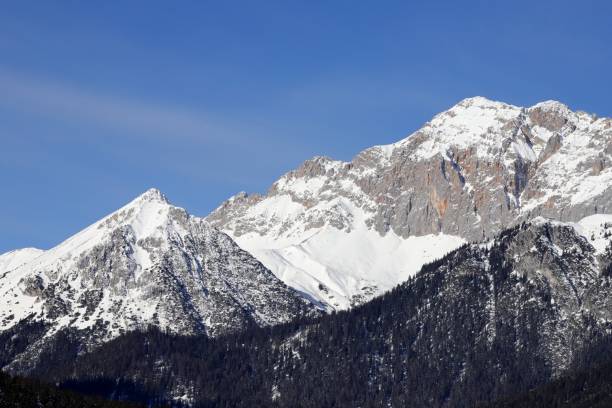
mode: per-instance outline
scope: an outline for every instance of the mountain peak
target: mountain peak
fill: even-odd
[[[448,110],[451,111],[460,108],[468,108],[472,107],[479,108],[506,108],[511,107],[521,109],[520,107],[503,102],[494,100],[481,96],[475,96],[466,98],[460,101]],[[526,109],[531,110],[538,109],[546,111],[552,111],[571,112],[571,109],[565,104],[556,100],[544,100]]]
[[[419,160],[428,159],[438,154],[446,155],[449,146],[455,146],[461,149],[475,147],[484,152],[488,152],[500,145],[503,138],[504,126],[521,116],[523,108],[501,102],[493,101],[483,97],[477,96],[464,99],[449,109],[437,115],[429,122],[425,124],[422,128],[399,143],[406,146],[410,145],[414,146],[413,156]]]
[[[464,99],[457,103],[454,107],[458,106],[465,107],[469,107],[473,106],[480,107],[491,107],[508,106],[508,104],[501,102],[489,99],[485,97],[481,96],[475,96],[473,97],[469,97]]]
[[[150,189],[126,205],[67,239],[53,248],[44,252],[26,251],[20,258],[13,253],[0,258],[0,331],[15,324],[29,315],[48,323],[52,334],[61,328],[96,331],[96,339],[109,339],[125,331],[150,324],[179,333],[203,333],[215,335],[243,328],[254,323],[261,326],[282,323],[315,310],[315,306],[287,287],[253,257],[242,250],[231,238],[212,227],[204,219],[192,216],[186,210],[172,205],[158,189]]]
[[[532,109],[553,110],[560,111],[558,110],[568,111],[570,110],[568,106],[558,101],[554,100],[548,100],[537,103],[528,109]]]
[[[157,202],[161,203],[170,204],[169,200],[167,198],[159,189],[155,188],[150,188],[135,199],[134,201],[147,202]]]
[[[445,111],[435,116],[429,123],[430,126],[455,127],[465,127],[464,131],[474,132],[478,131],[474,127],[478,128],[487,127],[496,122],[512,118],[518,116],[523,108],[502,102],[496,101],[480,96],[467,98],[462,100]]]
[[[546,100],[535,105],[527,109],[531,116],[545,116],[549,118],[556,118],[559,126],[562,121],[563,123],[568,120],[572,122],[576,122],[577,118],[574,112],[566,105],[558,101],[552,100]]]
[[[513,112],[518,112],[521,108],[504,102],[492,100],[481,96],[475,96],[473,97],[466,98],[460,101],[442,114],[452,112],[458,115],[467,113],[472,115],[475,113],[482,115],[482,111],[490,111],[490,112],[505,111],[509,110]]]

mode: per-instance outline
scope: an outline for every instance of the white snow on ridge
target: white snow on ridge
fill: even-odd
[[[22,267],[44,254],[44,251],[36,248],[23,248],[25,249],[16,250],[0,255],[0,317],[14,316],[18,320],[26,316],[31,312],[40,308],[35,305],[35,298],[22,295],[18,288],[18,282],[24,274],[25,269]],[[0,319],[0,331],[5,323]]]
[[[529,110],[538,109],[549,111],[555,111],[562,115],[566,117],[571,117],[575,113],[570,110],[568,106],[558,101],[552,100],[547,100],[538,103],[529,108]]]
[[[519,117],[523,108],[503,103],[492,101],[482,97],[466,98],[450,109],[436,116],[419,131],[428,135],[428,139],[424,141],[415,149],[414,157],[420,160],[428,159],[443,151],[447,150],[450,145],[460,148],[476,147],[479,155],[485,157],[488,153],[489,149],[500,145],[501,128],[506,121]],[[402,142],[408,144],[414,141],[409,137]],[[488,137],[482,137],[485,133]]]
[[[527,209],[535,207],[543,203],[549,198],[553,196],[566,200],[572,205],[577,205],[603,193],[612,186],[612,167],[603,164],[611,159],[602,154],[612,139],[612,129],[609,125],[609,119],[597,119],[587,114],[581,113],[574,116],[575,130],[562,132],[562,142],[559,151],[539,166],[537,177],[541,184],[547,188],[543,189],[544,196],[529,202]]]
[[[316,228],[291,230],[281,236],[261,235],[255,232],[233,237],[239,246],[254,256],[286,284],[338,310],[350,308],[353,297],[363,296],[367,299],[386,291],[417,273],[423,265],[439,258],[463,244],[465,240],[459,237],[442,234],[403,238],[390,231],[384,236],[366,226],[366,214],[347,200],[337,199],[320,205],[336,208],[341,207],[346,213],[345,219],[351,222],[343,231],[331,225]],[[232,236],[232,230],[227,230],[228,235]],[[256,211],[257,205],[250,210]]]
[[[44,251],[40,249],[34,248],[24,248],[11,251],[0,255],[0,274],[14,269],[32,260],[41,255]]]
[[[584,218],[578,222],[573,224],[578,233],[584,236],[591,245],[593,245],[598,253],[604,253],[607,247],[612,244],[612,214],[596,214]]]
[[[336,309],[345,309],[350,307],[352,297],[362,294],[367,286],[373,288],[373,295],[381,294],[417,273],[423,265],[439,258],[463,244],[464,240],[458,237],[441,234],[416,237],[402,238],[390,232],[383,237],[373,230],[344,232],[332,227],[325,227],[316,234],[316,239],[307,239],[305,242],[271,250],[261,246],[256,236],[249,234],[236,239],[238,244],[253,255],[286,284],[317,299],[321,298]],[[329,296],[322,293],[321,284],[330,292]]]
[[[529,222],[536,225],[550,224],[556,226],[572,226],[577,233],[585,238],[595,249],[597,254],[601,254],[605,252],[606,248],[612,245],[612,214],[595,214],[586,217],[577,222],[564,222],[540,216],[532,218]]]

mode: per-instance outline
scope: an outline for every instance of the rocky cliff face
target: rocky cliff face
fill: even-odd
[[[391,287],[417,271],[422,264],[437,258],[463,242],[485,239],[516,223],[539,215],[563,221],[577,221],[589,215],[610,212],[612,193],[612,120],[580,112],[573,112],[563,104],[550,100],[526,109],[478,97],[467,99],[437,116],[407,138],[391,145],[373,147],[360,153],[349,163],[318,156],[280,178],[265,195],[249,195],[242,193],[225,202],[206,219],[235,238],[240,245],[252,253],[284,281],[337,308],[347,307]],[[349,261],[357,253],[371,260],[367,272],[355,268]],[[422,242],[431,252],[423,257],[409,251],[411,247],[420,247]],[[403,256],[403,272],[398,272],[398,266],[385,260]],[[343,251],[341,242],[351,242],[356,251]],[[413,240],[412,245],[403,246],[407,240]],[[312,273],[314,264],[318,272]]]
[[[313,305],[279,280],[259,262],[235,244],[230,237],[211,226],[204,220],[190,215],[183,209],[171,205],[158,190],[150,190],[129,204],[52,249],[23,256],[18,263],[13,255],[10,266],[17,266],[0,272],[0,332],[28,323],[42,322],[44,326],[37,341],[20,352],[29,364],[54,335],[65,329],[82,336],[84,345],[94,345],[135,329],[152,325],[175,333],[217,335],[242,330],[248,327],[278,324],[306,315],[318,313]],[[21,363],[18,355],[12,364]]]

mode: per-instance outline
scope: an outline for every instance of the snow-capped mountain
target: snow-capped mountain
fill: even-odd
[[[441,256],[465,242],[484,239],[524,219],[541,216],[564,221],[577,221],[591,214],[612,212],[612,120],[581,112],[574,112],[560,102],[548,101],[524,108],[477,97],[464,100],[434,118],[420,129],[397,143],[365,149],[350,162],[337,161],[324,157],[315,157],[277,180],[265,195],[241,193],[226,201],[206,219],[234,238],[241,247],[251,253],[286,283],[337,309],[346,308],[387,290],[417,272],[422,265]]]
[[[64,329],[83,331],[89,341],[105,341],[127,331],[151,325],[179,334],[202,333],[212,336],[243,329],[253,325],[263,326],[277,324],[316,312],[314,305],[279,280],[257,260],[240,248],[226,235],[199,218],[189,215],[184,209],[172,206],[158,190],[152,189],[117,211],[90,226],[52,249],[45,251],[28,249],[5,254],[0,259],[0,332],[26,322],[42,322],[46,327],[43,340]]]

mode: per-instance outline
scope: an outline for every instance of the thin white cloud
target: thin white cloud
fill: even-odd
[[[51,81],[16,73],[0,67],[0,104],[33,114],[62,119],[66,121],[94,123],[98,125],[135,133],[133,136],[150,138],[187,139],[194,142],[214,142],[226,144],[242,144],[236,131],[225,127],[209,118],[203,113],[183,108],[131,100],[99,92],[94,92],[63,82]]]

